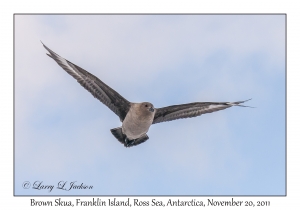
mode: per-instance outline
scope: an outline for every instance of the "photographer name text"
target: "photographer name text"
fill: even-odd
[[[67,191],[76,190],[89,190],[93,189],[93,187],[92,185],[88,185],[81,182],[73,181],[70,182],[66,181],[60,181],[55,185],[48,184],[44,184],[43,181],[35,181],[31,184],[29,181],[25,181],[22,185],[23,188],[26,189],[31,189],[44,191],[51,192],[55,189]]]

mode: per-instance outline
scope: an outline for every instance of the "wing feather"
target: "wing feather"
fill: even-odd
[[[128,101],[119,94],[95,76],[87,71],[67,60],[57,54],[42,43],[45,48],[47,49],[50,54],[46,54],[50,57],[55,60],[58,64],[60,66],[69,74],[76,79],[79,84],[80,84],[87,90],[96,98],[104,104],[116,114],[119,116],[121,121],[123,121],[126,115],[130,108],[130,102]]]
[[[246,101],[230,102],[223,102],[219,103],[215,102],[199,102],[186,104],[176,105],[160,108],[156,109],[154,119],[152,124],[156,124],[157,123],[170,121],[184,118],[188,118],[200,116],[200,115],[217,111],[225,109],[234,106],[241,106],[246,107],[238,104],[248,101],[247,99]]]

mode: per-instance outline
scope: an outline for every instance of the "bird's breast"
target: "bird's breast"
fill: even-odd
[[[153,116],[146,117],[142,117],[136,113],[129,111],[124,120],[122,126],[122,130],[125,135],[131,140],[132,139],[136,139],[147,133],[153,121]]]

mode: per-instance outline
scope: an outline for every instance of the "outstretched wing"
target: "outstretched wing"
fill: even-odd
[[[116,114],[119,116],[121,121],[123,121],[126,115],[130,108],[130,102],[128,101],[119,94],[95,76],[78,66],[65,59],[54,52],[42,43],[45,48],[47,49],[50,54],[46,54],[55,60],[58,64],[60,66],[69,74],[76,79],[78,83],[79,83],[95,97],[99,100],[109,108]]]
[[[176,120],[176,119],[189,118],[199,116],[203,114],[209,113],[221,110],[228,108],[232,106],[238,106],[247,107],[239,104],[246,102],[247,100],[246,101],[230,102],[216,103],[218,102],[199,102],[186,104],[176,105],[160,108],[156,109],[154,119],[152,124],[169,121]]]

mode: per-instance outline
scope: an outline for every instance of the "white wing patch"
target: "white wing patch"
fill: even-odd
[[[208,106],[208,110],[212,109],[216,109],[225,107],[232,106],[231,104],[225,105],[222,104],[218,105],[210,105]]]
[[[82,77],[82,76],[78,74],[78,72],[74,70],[74,68],[70,66],[66,60],[62,57],[56,54],[57,59],[61,62],[61,64],[65,65],[67,67],[68,71],[72,71],[72,73],[76,75],[78,77]]]

